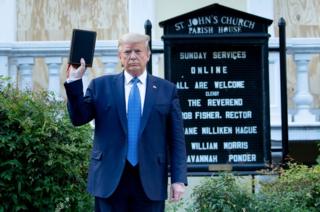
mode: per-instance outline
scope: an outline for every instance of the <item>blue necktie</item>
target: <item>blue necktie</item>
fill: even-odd
[[[137,84],[140,80],[136,77],[131,80],[132,86],[129,96],[128,103],[128,116],[127,114],[128,120],[128,151],[127,158],[130,163],[134,166],[138,163],[138,134],[140,126],[141,112],[141,102],[139,90]]]

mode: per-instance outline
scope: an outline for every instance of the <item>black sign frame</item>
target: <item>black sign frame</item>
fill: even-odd
[[[207,133],[201,125],[201,121],[193,123],[184,116],[185,122],[185,129],[190,126],[194,125],[195,130],[189,134],[189,130],[185,131],[186,136],[188,159],[188,174],[193,174],[227,170],[231,171],[254,171],[262,169],[269,168],[271,163],[271,149],[269,95],[269,79],[268,46],[268,39],[270,35],[267,32],[267,27],[273,21],[228,8],[217,4],[214,4],[207,7],[160,23],[164,28],[164,33],[163,38],[164,44],[165,78],[176,83],[180,97],[182,111],[192,115],[192,119],[196,114],[202,114],[197,109],[193,110],[185,106],[186,100],[190,102],[186,93],[194,92],[195,96],[201,96],[201,91],[198,93],[188,87],[193,85],[192,80],[201,80],[212,87],[212,76],[208,75],[198,76],[195,73],[190,75],[197,67],[202,72],[201,66],[205,66],[216,65],[207,58],[212,57],[214,51],[241,51],[256,56],[252,59],[251,64],[260,66],[253,69],[258,69],[256,74],[257,85],[259,92],[255,94],[256,99],[260,97],[258,105],[258,111],[253,115],[256,117],[260,115],[256,128],[259,132],[255,138],[259,144],[258,152],[254,152],[253,159],[256,155],[260,159],[252,160],[255,162],[230,162],[230,154],[229,157],[229,162],[216,159],[221,157],[222,146],[223,134],[218,142],[209,142],[212,148],[209,152],[220,151],[219,155],[215,158],[210,160],[214,163],[202,161],[210,161],[207,156],[202,160],[198,154],[199,162],[194,162],[190,159],[191,143],[194,142],[192,136],[201,141],[206,135],[198,136],[200,134]],[[186,28],[184,31],[176,32],[174,30],[178,23],[182,25],[186,23],[185,19],[189,18],[189,22],[197,19],[191,17],[198,17],[206,13],[212,13],[207,10],[213,10],[212,14],[217,14],[219,13],[228,15],[232,17],[240,16],[247,20],[252,20],[256,23],[258,31],[248,31],[240,33],[217,33],[194,35],[188,34]],[[181,61],[185,57],[183,52],[191,53],[195,53],[199,52],[199,57],[205,57],[204,62],[195,60],[190,60],[194,63],[192,67],[185,65],[176,65],[180,62],[177,53],[180,49]],[[195,107],[202,108],[202,103],[207,100],[199,97]],[[250,140],[244,145],[248,149],[241,152],[248,152],[254,150],[249,148]],[[234,130],[242,127],[227,127],[233,132],[226,136],[233,136]],[[182,78],[186,77],[183,82],[178,81],[178,77]],[[211,27],[213,32],[219,26]],[[249,84],[245,80],[239,81],[243,83]],[[218,119],[223,119],[223,116],[218,115]],[[221,82],[228,79],[219,78]],[[205,153],[207,147],[201,148]],[[219,123],[212,120],[213,125]],[[204,111],[211,111],[205,107]],[[243,102],[248,101],[244,97]],[[214,144],[218,144],[217,150]],[[189,74],[184,75],[183,71]],[[187,84],[191,79],[191,84]],[[219,94],[219,99],[223,96]],[[230,62],[227,66],[231,67]],[[203,121],[205,124],[210,122]],[[215,114],[221,114],[219,111]],[[251,105],[255,104],[254,100]],[[196,148],[195,152],[200,149]],[[197,158],[196,154],[193,158]],[[215,10],[220,10],[216,13]],[[218,18],[218,15],[213,18]],[[220,136],[214,135],[216,137]]]

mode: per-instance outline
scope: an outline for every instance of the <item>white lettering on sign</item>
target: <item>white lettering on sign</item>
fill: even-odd
[[[176,84],[177,89],[184,90],[188,90],[189,88],[187,84],[187,82],[184,82],[178,81]]]
[[[193,115],[192,112],[182,112],[182,118],[185,120],[189,120],[193,119]]]
[[[209,74],[208,70],[207,72],[207,67],[205,66],[197,67],[191,66],[191,74],[200,74],[198,75],[203,74]]]
[[[179,59],[182,60],[197,60],[206,59],[207,53],[208,52],[180,52],[179,57],[180,55]]]
[[[185,128],[185,135],[197,135],[198,134],[197,129],[197,127],[187,127],[189,128]]]
[[[204,135],[210,135],[231,134],[233,133],[233,131],[232,127],[225,126],[223,127],[202,127],[201,130],[201,134]]]
[[[210,71],[211,73],[220,74],[225,74],[229,73],[227,71],[227,66],[211,66]]]
[[[241,98],[237,98],[235,99],[207,99],[207,106],[214,106],[212,107],[221,106],[243,106],[243,99]]]
[[[217,150],[218,148],[218,143],[216,142],[192,142],[191,145],[191,149],[194,150]]]
[[[219,96],[219,91],[206,91],[205,94],[205,96]]]
[[[215,81],[214,84],[215,88],[218,89],[240,89],[245,88],[244,81]]]
[[[252,111],[225,111],[225,118],[228,119],[251,119],[252,117]]]
[[[253,21],[247,20],[242,18],[236,17],[222,16],[220,20],[222,24],[229,25],[238,26],[251,29],[254,29],[255,25],[255,22]]]
[[[241,31],[241,27],[235,26],[220,26],[217,31],[219,34],[226,33],[240,33]]]
[[[213,34],[214,32],[214,28],[215,27],[211,26],[218,23],[218,17],[216,16],[211,15],[207,16],[201,16],[193,18],[188,20],[188,33],[191,34]],[[204,26],[205,25],[207,26]]]
[[[176,31],[180,31],[180,30],[184,29],[184,22],[182,21],[183,22],[179,22],[175,24],[175,27]]]
[[[231,59],[235,60],[240,59],[245,59],[247,58],[246,53],[247,55],[246,51],[215,51],[213,52],[212,53],[212,58],[217,60],[218,59]]]
[[[213,34],[214,32],[214,27],[210,27],[211,26],[207,27],[189,27],[188,32],[190,34]]]
[[[188,99],[188,106],[191,107],[201,107],[201,99]]]
[[[194,67],[196,66],[191,66],[190,73],[193,74],[203,75],[206,74],[226,74],[228,73],[227,66],[209,66],[211,67],[202,66]]]
[[[256,154],[241,154],[235,155],[237,154],[230,154],[232,155],[228,155],[228,162],[256,162],[257,158],[256,159]]]
[[[238,134],[257,134],[257,126],[243,126],[239,127],[235,127],[235,133]]]
[[[228,142],[229,141],[223,143],[223,148],[226,149],[230,150],[231,149],[248,149],[248,142],[244,141],[230,141]]]
[[[204,81],[201,81],[197,82],[196,80],[195,85],[195,89],[208,89],[208,82]]]
[[[238,33],[243,31],[243,28],[254,29],[256,24],[255,22],[247,19],[244,19],[240,17],[222,16],[222,17],[214,15],[207,15],[205,16],[200,16],[191,18],[185,21],[181,21],[174,24],[174,27],[176,31],[185,30],[183,29],[187,28],[189,34],[211,34],[215,33],[215,32],[220,34],[223,33]]]
[[[187,159],[187,163],[217,163],[218,161],[218,156],[216,155],[188,155]]]
[[[188,20],[188,27],[203,25],[212,25],[217,24],[219,20],[218,21],[218,16],[208,15],[210,16],[201,16],[193,18]]]
[[[209,119],[221,119],[222,117],[220,116],[220,112],[218,111],[210,111],[200,112],[196,111],[194,116],[196,120],[197,119],[204,119],[202,120]]]

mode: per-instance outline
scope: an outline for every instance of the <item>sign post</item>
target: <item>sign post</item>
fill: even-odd
[[[162,22],[159,25],[164,28],[164,35],[165,77],[176,84],[178,90],[184,119],[188,168],[188,172],[206,172],[224,170],[251,171],[268,167],[271,159],[270,146],[269,84],[268,71],[268,43],[269,35],[266,30],[273,21],[242,12],[218,4],[214,4]]]

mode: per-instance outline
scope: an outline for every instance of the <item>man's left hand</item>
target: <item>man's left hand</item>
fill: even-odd
[[[170,192],[170,200],[174,202],[179,202],[182,197],[185,191],[185,185],[182,183],[174,183],[171,185]]]

